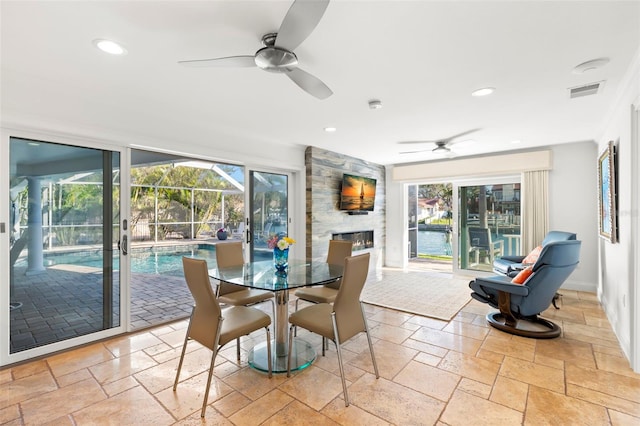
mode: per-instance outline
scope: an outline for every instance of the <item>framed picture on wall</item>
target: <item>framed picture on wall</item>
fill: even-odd
[[[610,141],[598,159],[598,179],[599,233],[601,237],[612,243],[617,242],[616,203],[616,178],[615,155],[615,147],[613,141]]]

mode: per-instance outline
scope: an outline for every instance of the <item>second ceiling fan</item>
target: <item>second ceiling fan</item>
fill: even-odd
[[[452,151],[449,146],[457,143],[453,140],[460,137],[480,130],[480,128],[475,128],[449,137],[444,139],[440,139],[431,141],[402,141],[397,144],[423,144],[432,143],[436,145],[436,148],[425,149],[410,151],[403,151],[399,154],[410,154],[417,153],[426,152],[430,151],[436,154],[444,156],[453,156],[455,155]]]
[[[277,33],[267,33],[262,38],[263,48],[259,49],[254,55],[245,55],[205,59],[178,61],[183,65],[193,67],[258,67],[268,72],[281,73],[285,75],[306,92],[319,99],[325,99],[333,94],[330,88],[319,79],[298,67],[298,59],[293,50],[299,46],[311,33],[315,28],[324,14],[330,0],[295,0],[283,20]]]

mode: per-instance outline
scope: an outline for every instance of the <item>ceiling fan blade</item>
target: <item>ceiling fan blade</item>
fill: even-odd
[[[465,135],[481,130],[480,128],[475,128],[452,136],[448,138],[440,140],[441,141],[447,143],[448,143],[454,139],[458,138]]]
[[[253,55],[243,55],[241,56],[235,56],[216,58],[210,59],[194,60],[178,61],[179,64],[190,67],[256,67],[255,61]]]
[[[320,80],[316,77],[299,68],[295,68],[285,73],[290,79],[306,92],[317,98],[322,100],[327,98],[334,93]]]
[[[452,136],[444,139],[433,140],[413,141],[404,141],[396,142],[399,144],[413,144],[442,143],[447,144],[454,139],[474,132],[481,130],[481,128],[476,128]],[[452,144],[456,142],[451,142]]]
[[[406,151],[399,152],[399,154],[408,154],[419,153],[431,151],[430,149],[426,149],[426,150]]]
[[[434,143],[437,141],[399,141],[398,144],[423,144]]]
[[[288,11],[278,31],[275,46],[292,51],[302,43],[311,33],[317,25],[322,17],[329,3],[329,0],[295,0]]]

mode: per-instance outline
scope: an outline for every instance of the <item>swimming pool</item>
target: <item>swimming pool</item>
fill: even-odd
[[[158,274],[178,276],[183,275],[182,260],[183,256],[205,259],[211,269],[216,266],[215,246],[206,244],[195,244],[193,245],[160,247],[138,248],[132,249],[129,254],[132,273],[151,274]],[[70,265],[103,269],[103,250],[88,249],[81,251],[58,253],[47,253],[44,257],[44,266],[49,267],[59,265]],[[26,258],[16,262],[16,266],[26,266]],[[119,257],[114,258],[114,269],[119,269]]]
[[[129,253],[132,274],[157,274],[175,276],[183,276],[182,256],[187,256],[206,260],[210,269],[217,266],[215,250],[215,245],[203,244],[155,247],[139,248],[133,248]],[[82,251],[58,253],[46,253],[44,257],[44,266],[49,267],[59,265],[70,265],[103,269],[103,250],[87,249]],[[255,255],[256,260],[267,260],[271,258],[271,252],[261,252],[257,251]],[[16,261],[16,267],[26,266],[26,258]],[[114,269],[119,269],[119,257],[114,258]]]

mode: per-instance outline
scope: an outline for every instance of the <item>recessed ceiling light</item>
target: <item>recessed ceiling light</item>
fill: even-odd
[[[486,96],[493,93],[495,90],[495,88],[491,87],[487,87],[479,89],[478,89],[472,92],[472,96],[479,97]]]
[[[335,127],[325,127],[324,130],[326,132],[330,132],[328,133],[335,132],[336,132],[337,128]]]
[[[594,70],[604,66],[609,63],[609,58],[604,57],[602,58],[595,59],[588,61],[584,62],[574,67],[572,72],[575,74],[580,74]]]
[[[119,44],[115,42],[109,40],[101,39],[97,39],[93,41],[94,45],[101,50],[107,53],[115,55],[123,55],[127,53],[126,49]]]

